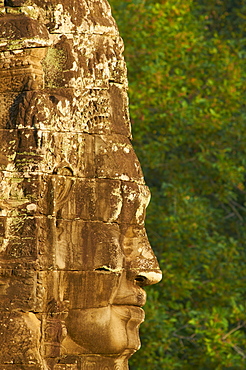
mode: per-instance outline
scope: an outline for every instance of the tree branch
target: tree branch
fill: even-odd
[[[236,345],[234,345],[232,346],[235,351],[245,359],[246,359],[246,355],[241,348]]]
[[[222,339],[223,341],[227,339],[226,338],[235,332],[244,327],[245,327],[246,323],[245,320],[244,322],[237,325],[238,326],[234,328],[222,337]]]

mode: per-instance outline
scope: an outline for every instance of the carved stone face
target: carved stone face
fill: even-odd
[[[58,370],[62,359],[76,358],[78,364],[91,364],[90,356],[103,356],[105,367],[109,358],[126,359],[140,347],[138,328],[144,317],[142,308],[146,299],[143,287],[157,282],[162,278],[158,264],[147,238],[144,226],[145,212],[149,199],[149,190],[145,185],[139,162],[132,148],[128,111],[126,71],[122,54],[123,46],[107,3],[103,0],[89,4],[85,1],[33,1],[31,7],[29,2],[13,0],[5,2],[0,20],[0,100],[1,104],[0,123],[0,254],[0,326],[14,321],[15,331],[24,326],[24,339],[30,332],[32,340],[24,342],[18,333],[18,344],[10,348],[7,337],[14,339],[10,332],[0,339],[1,349],[0,364],[14,360],[22,364],[36,363],[43,370],[47,366]],[[86,365],[76,365],[76,369],[87,369]]]

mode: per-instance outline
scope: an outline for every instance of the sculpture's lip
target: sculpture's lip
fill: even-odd
[[[128,290],[128,293],[123,291],[121,294],[116,295],[112,303],[114,305],[124,305],[129,306],[142,307],[145,305],[146,301],[146,293],[142,288],[138,288],[137,290],[130,292]]]
[[[141,308],[143,307],[135,304],[129,303],[128,304],[126,303],[124,304],[112,304],[112,306],[121,307],[121,306],[125,307],[129,307],[138,308],[142,310],[144,310]]]

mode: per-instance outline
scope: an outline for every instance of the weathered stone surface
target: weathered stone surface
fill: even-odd
[[[128,369],[127,360],[140,346],[138,327],[145,318],[142,308],[147,297],[142,287],[159,282],[161,275],[156,258],[150,246],[144,227],[145,212],[149,201],[149,191],[145,184],[140,165],[132,147],[128,106],[126,68],[123,56],[123,44],[106,0],[0,0],[0,265],[0,370],[73,370]]]

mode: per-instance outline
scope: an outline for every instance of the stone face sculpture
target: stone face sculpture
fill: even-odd
[[[126,67],[122,56],[123,44],[106,0],[0,0],[0,251],[0,370],[73,370],[128,369],[128,358],[140,347],[138,328],[144,317],[142,307],[146,300],[143,286],[159,282],[161,275],[158,264],[147,238],[144,226],[145,210],[149,200],[149,191],[145,184],[139,163],[132,147],[128,109]]]

